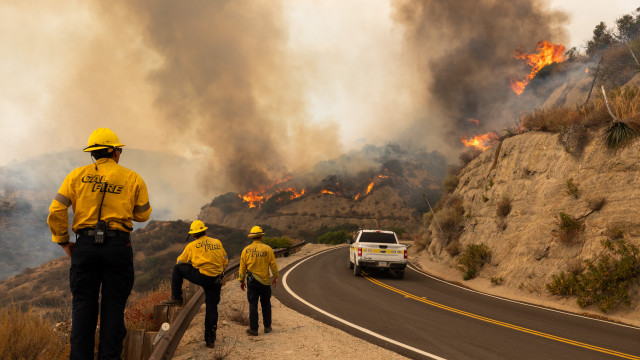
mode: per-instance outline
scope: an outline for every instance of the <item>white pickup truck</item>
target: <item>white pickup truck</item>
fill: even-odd
[[[360,276],[363,269],[367,269],[390,270],[395,272],[397,278],[403,279],[407,260],[407,249],[405,245],[399,243],[396,235],[393,231],[373,230],[359,230],[350,246],[349,258],[349,268],[354,270],[354,276]]]

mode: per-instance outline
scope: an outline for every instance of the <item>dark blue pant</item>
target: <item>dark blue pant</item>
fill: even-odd
[[[256,280],[252,280],[247,282],[247,297],[249,304],[249,320],[251,329],[257,331],[258,329],[258,301],[260,301],[261,308],[262,310],[263,324],[265,328],[270,327],[272,319],[270,298],[271,298],[271,286],[262,284]]]
[[[95,245],[93,237],[81,236],[77,238],[72,256],[70,272],[70,288],[73,296],[72,305],[72,325],[70,342],[71,346],[70,359],[86,360],[94,359],[95,339],[95,332],[99,314],[100,320],[98,359],[121,359],[126,329],[124,323],[124,310],[134,282],[133,254],[129,236],[111,237],[106,237],[103,244]],[[102,297],[99,301],[100,292]]]
[[[204,330],[205,328],[205,341],[212,342],[216,340],[216,335],[218,316],[218,312],[217,307],[220,300],[221,284],[221,277],[212,277],[202,274],[190,264],[175,264],[172,276],[172,298],[182,300],[182,287],[183,279],[186,279],[193,283],[202,287],[204,291],[206,308]]]

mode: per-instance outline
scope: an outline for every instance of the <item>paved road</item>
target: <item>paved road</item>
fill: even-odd
[[[383,273],[355,277],[348,267],[348,248],[344,247],[320,253],[290,265],[282,271],[282,284],[274,292],[275,296],[286,305],[298,311],[364,339],[412,358],[457,359],[640,359],[640,328],[626,326],[515,302],[478,293],[438,280],[413,269],[407,269],[403,281]]]

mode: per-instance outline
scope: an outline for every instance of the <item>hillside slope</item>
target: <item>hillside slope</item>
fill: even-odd
[[[423,238],[427,240],[427,252],[432,260],[457,268],[458,253],[451,248],[461,249],[470,244],[486,244],[492,253],[490,263],[484,266],[479,276],[488,279],[502,279],[504,286],[541,294],[546,293],[545,284],[551,281],[553,274],[574,270],[584,265],[583,260],[593,259],[604,251],[600,241],[607,238],[607,230],[618,228],[630,244],[640,245],[640,221],[637,215],[640,211],[640,142],[636,141],[626,148],[615,153],[608,151],[601,141],[599,132],[592,134],[593,140],[585,147],[582,157],[578,158],[568,153],[558,140],[559,134],[529,132],[509,138],[487,150],[460,171],[458,186],[448,198],[459,200],[465,210],[459,240],[443,237],[436,223],[432,221]],[[557,223],[561,211],[575,218],[584,216],[584,228],[575,241],[570,243],[559,241]],[[504,218],[498,214],[498,204],[506,197],[510,200],[511,210]],[[591,212],[594,202],[605,199],[605,205],[601,210]],[[632,296],[633,305],[637,310],[640,297],[636,287]]]

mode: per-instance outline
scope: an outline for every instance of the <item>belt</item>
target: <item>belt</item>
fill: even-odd
[[[107,230],[106,229],[105,236],[110,237],[124,237],[128,238],[130,235],[130,233],[125,231],[117,230]],[[78,234],[84,236],[95,236],[95,229],[89,228],[79,229]]]

